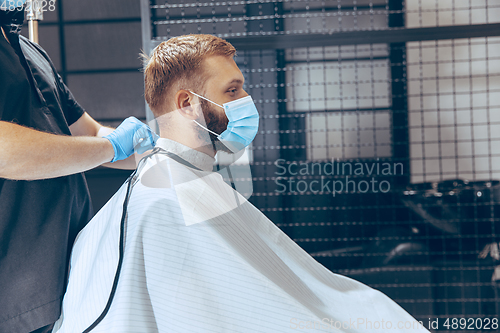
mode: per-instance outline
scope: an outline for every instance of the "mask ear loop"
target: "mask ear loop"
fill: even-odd
[[[196,96],[207,101],[220,107],[224,109],[224,107],[219,104],[212,101],[204,97],[193,92],[189,90],[189,92],[190,92]],[[221,135],[212,131],[195,120],[193,120],[197,125],[206,130],[210,133],[218,137]]]
[[[235,197],[238,207],[240,206],[240,202],[238,197],[236,193],[236,187],[233,180],[233,176],[232,175],[229,166],[227,169],[228,174],[230,178],[231,185],[235,192],[234,193]],[[191,91],[190,92],[196,96],[220,107],[224,109],[225,111],[225,108],[219,104],[216,103],[210,100]],[[200,124],[195,120],[193,120],[195,123],[209,132],[219,137],[220,135],[210,130],[204,126]],[[214,151],[216,150],[214,142],[212,142],[213,148],[214,146]],[[217,165],[217,168],[219,172],[219,165]]]
[[[209,132],[214,135],[218,137],[221,135],[210,130],[206,127],[202,125],[198,122],[195,120],[193,120],[197,125]]]
[[[205,100],[220,107],[224,109],[224,107],[223,106],[208,99],[191,91],[189,89],[189,93],[190,92],[196,96]]]

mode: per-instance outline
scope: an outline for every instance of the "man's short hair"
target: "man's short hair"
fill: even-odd
[[[168,98],[173,98],[175,93],[171,88],[184,89],[202,89],[207,78],[204,70],[201,65],[204,58],[211,56],[220,56],[233,57],[236,52],[235,48],[228,42],[216,36],[201,34],[192,34],[183,36],[175,37],[163,42],[157,46],[149,57],[143,54],[145,61],[145,98],[155,116],[158,117],[166,112],[162,109]]]

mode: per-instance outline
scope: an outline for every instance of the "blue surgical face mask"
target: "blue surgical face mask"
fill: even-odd
[[[220,134],[214,132],[194,120],[195,123],[204,129],[213,134],[228,148],[234,153],[236,153],[248,146],[253,140],[258,132],[259,120],[259,115],[255,105],[250,95],[221,105],[214,102],[191,91],[195,95],[216,105],[224,109],[226,115],[229,121],[226,130]]]

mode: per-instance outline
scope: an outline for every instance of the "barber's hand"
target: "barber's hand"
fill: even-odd
[[[158,136],[146,125],[134,117],[129,117],[122,122],[113,132],[104,137],[112,143],[115,155],[111,162],[114,162],[125,159],[134,153],[134,149],[140,154],[155,147]]]

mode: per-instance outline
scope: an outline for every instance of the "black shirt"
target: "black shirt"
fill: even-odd
[[[92,212],[88,189],[83,173],[69,176],[35,181],[13,181],[0,178],[0,332],[19,333],[29,332],[56,321],[60,314],[61,302],[67,278],[67,264],[71,247],[77,234],[90,219]],[[78,104],[56,71],[48,56],[41,48],[24,37],[13,33],[9,35],[10,45],[0,33],[0,120],[14,123],[42,131],[63,135],[71,135],[69,126],[80,118],[84,112],[83,108]]]

